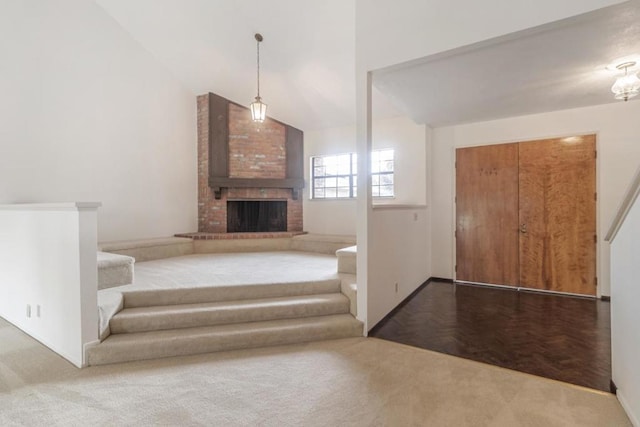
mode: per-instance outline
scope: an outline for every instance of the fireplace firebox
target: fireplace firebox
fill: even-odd
[[[272,232],[287,231],[287,201],[242,200],[240,201],[227,201],[227,233],[242,232]]]

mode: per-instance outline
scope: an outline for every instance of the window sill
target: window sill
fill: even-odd
[[[353,202],[357,201],[357,198],[309,198],[308,201],[314,202],[319,201],[317,202],[328,201],[353,201]]]
[[[309,198],[308,201],[357,201],[357,197],[351,197],[349,198]],[[384,205],[389,204],[385,201],[390,200],[395,200],[395,196],[382,196],[380,197],[372,197],[373,201],[374,199],[373,205]]]
[[[378,204],[374,203],[371,207],[375,210],[414,210],[418,209],[422,210],[426,210],[428,206],[425,204],[396,204],[386,203],[384,204],[380,203]]]

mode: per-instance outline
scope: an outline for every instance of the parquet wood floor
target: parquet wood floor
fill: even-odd
[[[393,314],[370,332],[371,336],[461,357],[600,390],[609,391],[611,374],[610,333],[610,304],[599,300],[542,294],[495,288],[432,281]]]

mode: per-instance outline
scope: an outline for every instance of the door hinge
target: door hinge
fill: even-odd
[[[596,243],[599,241],[597,239],[597,235],[594,235],[594,243],[598,244]]]
[[[596,276],[594,279],[594,283],[597,288],[598,285],[598,279]]]
[[[594,193],[594,200],[597,201],[597,193],[598,192]]]
[[[457,168],[457,162],[458,161],[454,162],[454,168]]]
[[[457,230],[455,230],[454,233],[454,238],[457,238]]]
[[[454,203],[457,203],[457,196],[454,196]]]
[[[594,158],[597,158],[597,151],[598,150],[594,151]]]
[[[457,265],[455,265],[454,270],[457,274]]]

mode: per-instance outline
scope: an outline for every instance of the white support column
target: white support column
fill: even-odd
[[[358,253],[357,260],[357,307],[358,319],[364,323],[365,335],[369,328],[367,320],[367,310],[368,299],[367,295],[368,273],[368,262],[370,226],[369,220],[372,210],[371,195],[370,156],[372,145],[372,116],[371,73],[359,68],[356,64],[356,144],[358,159],[357,233],[357,249]]]

